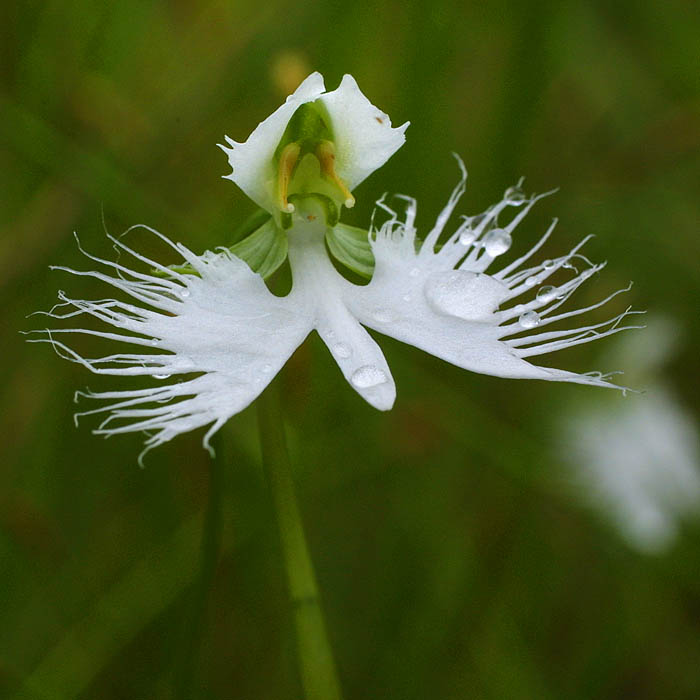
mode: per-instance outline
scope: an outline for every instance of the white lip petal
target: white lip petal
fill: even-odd
[[[292,116],[301,105],[316,100],[325,90],[324,81],[321,73],[315,72],[306,78],[292,95],[274,112],[257,126],[244,143],[238,143],[226,137],[229,146],[219,145],[227,155],[233,172],[225,177],[233,181],[254,201],[265,210],[272,212],[275,208],[275,174],[273,158],[276,149]]]
[[[200,275],[172,273],[170,279],[133,271],[124,266],[90,257],[115,269],[118,277],[96,272],[67,271],[98,278],[134,299],[140,306],[109,299],[97,301],[72,300],[62,295],[64,314],[55,309],[48,314],[55,319],[88,314],[113,326],[116,333],[80,328],[46,331],[34,341],[51,343],[61,356],[84,365],[95,373],[126,376],[149,376],[159,383],[147,388],[84,394],[109,403],[86,413],[109,413],[95,433],[107,436],[129,432],[146,431],[151,435],[146,442],[146,451],[190,430],[213,424],[205,438],[205,447],[212,434],[230,417],[247,407],[264,389],[312,329],[312,317],[286,300],[270,294],[262,279],[242,261],[225,252],[198,257],[180,244],[175,247]],[[57,339],[61,333],[86,334],[124,342],[132,351],[88,360]],[[118,240],[114,240],[125,252],[134,253]],[[153,267],[159,267],[155,262],[138,257]]]
[[[511,233],[537,199],[532,197],[504,228],[494,228],[496,219],[510,204],[506,198],[475,219],[466,218],[446,240],[437,245],[450,215],[463,191],[466,172],[462,167],[463,177],[435,226],[419,248],[414,225],[417,204],[410,199],[403,222],[389,209],[391,218],[370,236],[375,261],[374,275],[367,286],[345,291],[344,300],[351,311],[362,324],[421,349],[465,369],[494,376],[514,378],[533,378],[611,387],[608,377],[599,373],[581,374],[533,365],[525,358],[566,348],[639,326],[621,326],[622,320],[634,312],[628,310],[606,322],[562,330],[540,332],[541,328],[560,320],[577,316],[610,301],[617,293],[596,304],[564,313],[554,313],[580,285],[604,266],[591,263],[579,253],[580,245],[565,256],[523,269],[523,265],[543,241],[538,242],[531,251],[495,275],[484,273],[495,258],[509,248]],[[553,273],[567,268],[575,271],[569,280],[556,286],[544,284]],[[581,272],[575,269],[572,260],[585,267]],[[526,296],[525,303],[513,304],[513,300]],[[552,232],[551,226],[543,240]]]
[[[374,407],[380,410],[389,410],[393,405],[396,394],[394,381],[381,349],[350,312],[344,298],[345,290],[349,293],[358,288],[346,281],[335,269],[329,259],[324,244],[325,221],[321,211],[312,204],[305,203],[306,210],[299,211],[301,223],[290,229],[289,242],[289,257],[294,283],[289,299],[298,308],[306,308],[313,317],[313,324],[328,348],[350,386]]]
[[[386,411],[392,409],[396,396],[396,388],[391,372],[380,348],[367,332],[349,312],[346,308],[338,306],[333,313],[319,323],[317,330],[351,387],[371,405],[380,410]]]
[[[361,91],[353,77],[346,74],[336,90],[326,93],[320,98],[330,117],[335,140],[337,172],[352,190],[373,172],[384,164],[405,142],[405,132],[409,122],[392,129],[390,117],[373,105]]]

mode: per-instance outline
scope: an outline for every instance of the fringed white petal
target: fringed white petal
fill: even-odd
[[[385,223],[371,232],[371,242],[375,260],[375,272],[370,284],[346,293],[346,303],[353,313],[364,325],[421,349],[465,369],[501,377],[530,378],[614,387],[602,373],[579,374],[530,364],[525,358],[566,348],[639,326],[621,325],[624,318],[636,312],[628,310],[605,323],[584,325],[578,328],[526,335],[527,331],[592,310],[613,298],[617,293],[597,304],[565,313],[553,314],[580,285],[604,266],[594,265],[579,253],[582,243],[565,256],[523,269],[525,264],[552,232],[554,223],[532,249],[496,274],[484,274],[494,260],[509,249],[513,231],[540,196],[526,199],[518,189],[512,187],[501,201],[477,217],[464,217],[453,233],[441,242],[443,231],[464,189],[467,174],[460,160],[462,178],[431,230],[420,246],[415,228],[416,202],[409,199],[403,220],[381,201],[379,206],[391,215]],[[562,269],[574,270],[573,278],[556,286],[542,284],[554,273]],[[522,207],[507,225],[500,227],[497,218],[509,207]],[[586,267],[579,273],[573,265],[579,261]],[[528,297],[521,303],[507,305],[520,296]]]
[[[90,315],[115,328],[117,332],[80,328],[39,331],[41,335],[30,340],[51,343],[60,356],[82,364],[96,374],[153,377],[159,385],[143,389],[84,394],[110,403],[86,413],[105,412],[109,414],[96,432],[105,436],[138,431],[148,431],[147,450],[188,431],[212,424],[204,440],[207,447],[210,436],[230,417],[247,407],[263,390],[312,328],[312,316],[285,298],[278,298],[269,292],[260,276],[228,252],[208,253],[199,257],[180,244],[174,246],[200,276],[169,271],[170,279],[131,270],[126,266],[99,260],[116,271],[119,277],[99,272],[66,270],[74,274],[92,276],[131,296],[139,305],[108,299],[93,301],[74,300],[61,293],[61,304],[47,314],[53,318],[73,318],[82,314]],[[78,333],[119,341],[137,351],[87,359],[56,337],[67,333]],[[161,271],[168,270],[114,240],[120,248]]]

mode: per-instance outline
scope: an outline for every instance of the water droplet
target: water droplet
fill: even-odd
[[[156,379],[167,379],[172,375],[168,374],[153,374],[152,376]]]
[[[530,310],[523,313],[519,318],[519,323],[523,328],[528,329],[533,328],[539,324],[541,319],[538,313],[534,311]]]
[[[419,276],[420,272],[420,269],[416,267],[414,267],[409,271],[409,275],[412,277],[416,277]]]
[[[155,346],[157,346],[159,342],[157,339],[153,339],[151,340],[150,341],[150,345]]]
[[[406,302],[410,302],[412,297],[411,296],[410,294],[406,294],[401,298]]]
[[[373,316],[376,321],[380,323],[389,323],[396,319],[391,310],[386,308],[378,308],[373,311]]]
[[[504,198],[507,203],[512,206],[519,206],[524,203],[526,198],[525,195],[519,187],[515,186],[507,189],[504,194]]]
[[[349,358],[352,354],[352,350],[350,346],[344,343],[338,343],[333,347],[333,351],[338,358],[343,359]]]
[[[461,233],[459,237],[459,243],[465,246],[471,245],[474,241],[476,237],[476,233],[472,230],[468,230]]]
[[[544,286],[539,289],[536,296],[537,300],[544,303],[548,303],[556,298],[557,294],[557,288],[553,286],[549,285],[550,286]]]
[[[554,261],[550,259],[543,260],[542,267],[546,270],[552,269],[555,265]]]
[[[357,388],[363,389],[377,386],[387,382],[387,377],[383,370],[374,365],[365,365],[356,370],[351,377],[351,383]]]
[[[525,286],[530,287],[534,287],[537,283],[537,277],[535,276],[529,276],[531,277],[527,277],[524,281]]]
[[[484,238],[483,243],[486,253],[493,258],[503,254],[510,248],[512,241],[510,234],[504,229],[497,228],[489,232]]]
[[[333,330],[329,330],[326,332],[326,336],[330,339],[332,339],[335,337],[335,333]]]
[[[269,374],[272,370],[272,365],[270,364],[265,364],[261,367],[261,371],[265,374]]]
[[[184,298],[186,298],[190,296],[190,290],[186,288],[183,288],[180,292],[180,296]]]
[[[425,298],[433,309],[439,313],[472,320],[488,318],[509,294],[509,289],[501,282],[487,275],[464,270],[455,270],[448,272],[435,272],[428,277],[424,290]]]

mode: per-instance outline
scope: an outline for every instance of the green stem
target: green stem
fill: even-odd
[[[192,690],[199,666],[201,641],[205,626],[209,599],[218,563],[221,546],[223,486],[225,455],[222,430],[211,440],[217,456],[210,460],[208,492],[208,500],[202,530],[200,550],[200,571],[191,593],[191,600],[175,675],[175,688],[174,697],[180,700],[191,700],[194,696]]]
[[[257,401],[263,464],[274,504],[287,576],[289,594],[296,634],[298,664],[306,700],[341,700],[341,693],[330,644],[327,635],[314,572],[295,495],[278,391],[274,381]]]

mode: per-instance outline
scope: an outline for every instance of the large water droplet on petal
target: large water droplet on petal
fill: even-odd
[[[548,303],[556,298],[557,294],[557,289],[553,286],[550,285],[546,286],[542,286],[538,291],[536,297],[537,301]]]
[[[504,229],[496,228],[491,231],[484,237],[483,242],[484,248],[487,254],[492,257],[496,257],[508,251],[512,243],[511,235]]]
[[[542,267],[547,270],[552,269],[555,265],[554,261],[550,259],[543,260]]]
[[[365,365],[356,370],[351,377],[351,382],[356,388],[363,389],[374,387],[383,384],[387,382],[387,377],[384,371],[375,365]]]
[[[530,287],[535,286],[537,283],[537,277],[535,276],[528,276],[524,281],[525,286]]]
[[[454,316],[468,320],[487,320],[509,294],[509,290],[504,284],[485,274],[480,274],[465,270],[453,270],[449,272],[437,272],[430,275],[424,289],[425,297],[433,309],[439,313]]]
[[[538,313],[534,311],[530,310],[520,315],[519,319],[519,323],[523,328],[528,329],[533,328],[539,324],[541,319]]]

